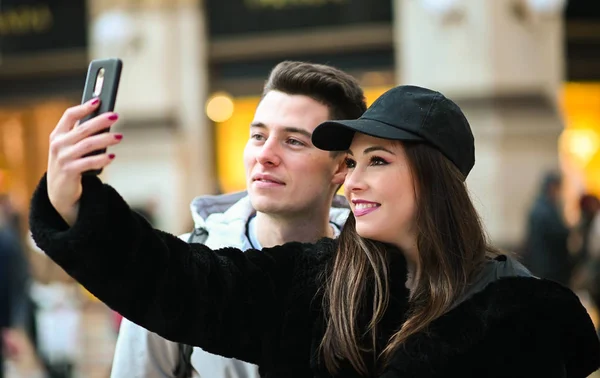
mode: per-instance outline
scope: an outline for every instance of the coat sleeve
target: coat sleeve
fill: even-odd
[[[70,228],[55,210],[49,201],[45,176],[40,182],[32,198],[30,214],[30,226],[35,242],[46,254],[99,299],[131,321],[170,340],[198,346],[211,353],[259,364],[263,355],[274,348],[275,337],[281,321],[282,305],[292,282],[294,261],[306,246],[299,243],[290,243],[279,247],[244,252],[233,247],[214,251],[201,244],[189,244],[172,235],[152,228],[142,217],[135,213],[112,187],[104,184],[96,177],[84,176],[78,220]]]

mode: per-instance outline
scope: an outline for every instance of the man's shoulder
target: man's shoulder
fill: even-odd
[[[190,242],[198,242],[205,243],[214,248],[219,248],[227,246],[235,246],[240,247],[245,233],[245,226],[247,222],[255,212],[251,204],[248,196],[246,192],[235,192],[235,193],[216,195],[207,195],[196,197],[190,205],[191,213],[194,224],[194,229],[190,232],[185,233],[179,236],[182,240]]]
[[[204,195],[194,198],[190,204],[190,208],[193,216],[199,217],[205,219],[212,215],[225,213],[241,201],[246,201],[248,197],[247,191],[240,191],[231,193],[212,195]]]
[[[209,353],[198,347],[194,347],[191,357],[191,362],[195,371],[197,371],[200,377],[221,377],[225,376],[235,378],[259,378],[258,369],[256,365],[241,361],[236,359],[223,357]]]
[[[114,354],[113,367],[111,373],[111,378],[122,378],[139,377],[162,378],[172,376],[174,370],[178,360],[179,348],[179,344],[166,339],[132,322],[123,317],[118,335]]]

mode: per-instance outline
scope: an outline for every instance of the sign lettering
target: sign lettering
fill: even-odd
[[[49,31],[52,27],[54,22],[53,15],[50,9],[47,5],[39,5],[37,6],[25,6],[17,8],[0,11],[0,37],[13,36],[43,33]]]
[[[392,16],[392,0],[205,0],[210,38],[221,38],[244,36],[248,36],[253,33],[275,33],[288,31],[293,32],[314,28],[327,27],[327,28],[348,27],[352,25],[382,23],[391,24]]]
[[[323,6],[329,4],[343,4],[348,2],[348,0],[245,0],[246,6],[251,9],[268,9],[268,8],[280,10],[283,9],[297,7],[316,7]]]
[[[80,50],[84,51],[87,47],[87,11],[84,0],[0,0],[0,54],[5,57],[36,53],[44,53],[52,51],[73,51]]]

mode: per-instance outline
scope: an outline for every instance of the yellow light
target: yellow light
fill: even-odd
[[[592,129],[567,129],[562,133],[560,142],[566,152],[573,156],[582,166],[587,165],[600,148],[600,138],[596,132]]]
[[[365,97],[366,99],[367,106],[369,106],[378,98],[384,93],[390,89],[392,88],[388,86],[375,86],[373,87],[367,87],[363,88]]]
[[[217,166],[220,188],[225,193],[242,190],[246,188],[245,174],[245,168],[243,162],[243,152],[250,135],[250,131],[249,126],[253,119],[256,108],[260,100],[260,97],[249,97],[247,98],[235,98],[235,111],[233,115],[225,121],[216,123],[215,127]]]
[[[206,107],[206,113],[209,118],[210,119],[215,122],[224,122],[228,120],[233,115],[234,109],[234,103],[230,95],[226,93],[222,92],[217,92],[210,97],[207,102]]]

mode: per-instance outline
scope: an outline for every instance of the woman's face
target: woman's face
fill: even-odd
[[[404,249],[413,249],[415,244],[414,229],[416,209],[416,195],[409,163],[403,147],[400,142],[373,137],[360,133],[356,133],[346,158],[347,174],[344,185],[344,191],[356,219],[356,225],[357,233],[362,237],[393,244]]]

